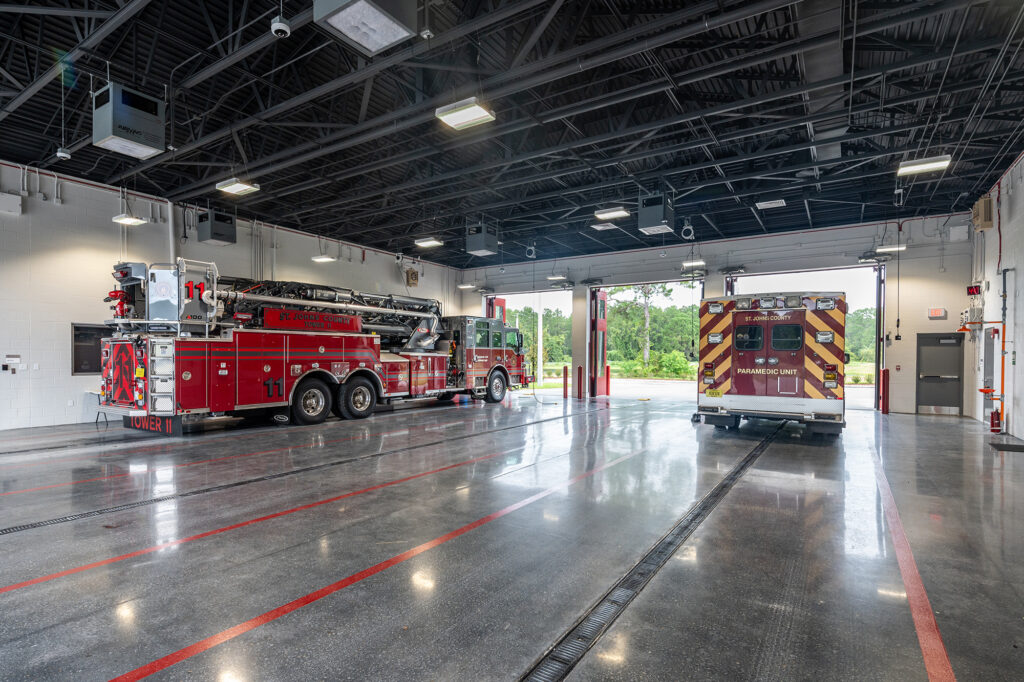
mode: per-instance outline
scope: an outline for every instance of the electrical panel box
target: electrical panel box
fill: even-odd
[[[497,229],[493,227],[486,226],[481,224],[467,226],[466,231],[466,245],[465,249],[467,253],[477,256],[489,256],[498,254],[499,243]]]
[[[21,215],[23,211],[23,207],[22,197],[17,194],[12,194],[4,192],[0,192],[0,212],[15,215]]]
[[[405,283],[407,287],[417,287],[419,283],[419,271],[413,268],[405,269]]]
[[[162,100],[131,89],[112,81],[93,95],[92,144],[116,152],[140,159],[146,159],[161,153],[165,150],[165,119],[164,104]]]
[[[207,211],[199,214],[197,224],[198,241],[213,245],[226,245],[236,243],[236,221],[234,215],[218,211]]]
[[[993,214],[993,203],[990,195],[985,195],[978,200],[974,205],[972,211],[972,217],[971,221],[977,230],[984,230],[992,228],[994,223]]]
[[[674,209],[671,198],[662,193],[639,197],[638,222],[638,229],[645,234],[650,235],[668,233],[674,231]]]

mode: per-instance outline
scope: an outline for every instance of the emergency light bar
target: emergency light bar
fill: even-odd
[[[834,340],[834,333],[831,331],[816,331],[816,341],[819,343],[832,343]]]
[[[789,296],[785,298],[785,307],[790,308],[797,308],[802,307],[802,298],[799,296]]]
[[[723,333],[712,333],[708,335],[708,342],[715,344],[722,343],[724,338]]]
[[[831,310],[835,309],[836,305],[835,299],[829,298],[820,298],[816,300],[816,310]]]
[[[740,310],[747,310],[751,309],[752,305],[752,300],[748,298],[742,299],[736,299],[736,308]]]
[[[769,309],[775,307],[776,299],[772,298],[763,298],[758,299],[759,309]]]
[[[709,303],[708,308],[708,312],[711,314],[720,314],[724,312],[724,304],[720,302],[716,302],[714,303]]]

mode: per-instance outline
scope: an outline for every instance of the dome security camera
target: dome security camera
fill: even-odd
[[[62,147],[58,148],[55,155],[56,155],[57,160],[71,160],[71,154],[69,150]]]
[[[290,36],[291,32],[291,27],[290,22],[281,15],[277,15],[271,22],[271,33],[278,38],[286,38]]]

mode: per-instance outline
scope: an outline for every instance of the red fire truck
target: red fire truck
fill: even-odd
[[[848,358],[844,351],[846,303],[844,292],[778,293],[710,298],[701,301],[700,316],[698,411],[693,418],[720,427],[737,427],[741,418],[789,419],[807,423],[809,432],[837,434],[845,427],[844,368]]]
[[[499,318],[465,316],[442,317],[439,301],[403,296],[371,294],[341,288],[299,283],[219,277],[215,264],[179,259],[173,264],[118,263],[112,273],[119,287],[107,294],[115,316],[106,322],[116,330],[102,342],[101,412],[122,416],[126,426],[168,434],[181,433],[183,423],[213,416],[241,416],[265,413],[277,420],[315,425],[332,413],[351,420],[368,417],[378,405],[413,399],[449,400],[458,392],[491,402],[503,401],[507,390],[526,386],[532,381],[524,358],[522,335]]]

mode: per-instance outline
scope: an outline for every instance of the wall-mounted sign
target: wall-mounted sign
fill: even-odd
[[[944,308],[928,308],[928,319],[933,320],[943,320],[947,319],[947,310]]]

